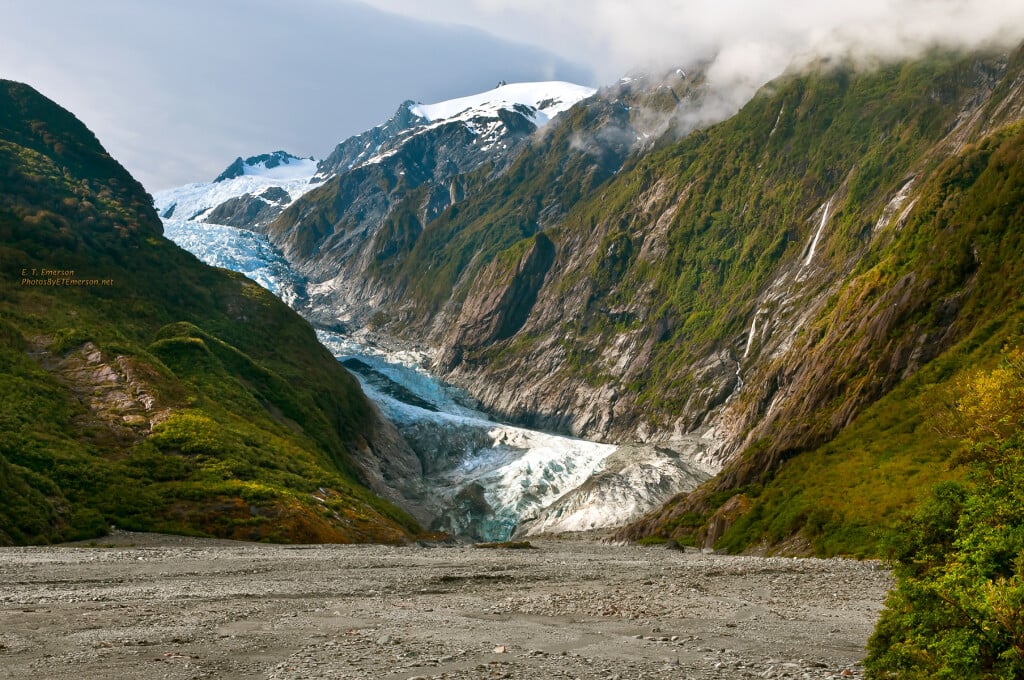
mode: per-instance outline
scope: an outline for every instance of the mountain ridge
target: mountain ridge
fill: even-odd
[[[419,136],[441,127],[465,133],[447,153],[451,157],[455,148],[464,147],[469,156],[459,162],[463,170],[487,160],[495,161],[511,152],[519,141],[579,100],[593,94],[594,89],[560,81],[502,84],[492,90],[432,104],[424,104],[410,100],[403,102],[387,122],[341,141],[323,160],[300,158],[284,151],[277,151],[235,160],[209,184],[197,183],[158,192],[154,197],[161,217],[228,225],[264,231],[271,221],[302,195],[334,178],[363,166],[382,162]],[[453,171],[449,170],[438,175],[442,180]]]
[[[106,151],[78,119],[26,85],[2,80],[0,87],[0,210],[0,381],[6,402],[0,420],[0,543],[36,543],[104,535],[112,524],[132,529],[291,542],[409,541],[421,531],[412,517],[368,491],[375,455],[390,458],[396,464],[413,455],[365,397],[354,380],[317,341],[313,329],[274,296],[240,275],[208,267],[164,238],[151,197]]]
[[[672,130],[634,154],[638,111],[617,91],[589,100],[561,117],[502,170],[477,169],[459,184],[464,197],[428,221],[415,216],[413,205],[393,207],[385,223],[395,247],[380,247],[349,274],[332,313],[346,314],[362,303],[382,330],[436,346],[435,368],[494,412],[514,422],[612,441],[638,440],[691,450],[722,473],[664,521],[649,521],[619,536],[669,538],[715,544],[736,518],[759,502],[736,498],[727,522],[713,512],[747,486],[762,490],[785,461],[824,446],[876,401],[971,334],[973,321],[962,315],[964,301],[971,298],[969,279],[932,272],[926,260],[914,259],[920,271],[895,280],[879,275],[879,260],[894,257],[921,205],[921,193],[948,158],[957,156],[1021,117],[1022,79],[1020,49],[1010,54],[934,51],[924,57],[864,71],[834,63],[780,78],[729,119],[675,139]],[[290,219],[306,207],[297,203],[269,231],[284,249],[289,238],[306,238]],[[932,256],[968,273],[970,259],[951,249]],[[634,86],[633,98],[651,98],[664,89]],[[860,534],[844,550],[860,550],[872,542]],[[683,94],[700,97],[692,82],[676,82]],[[551,242],[555,257],[535,257],[544,242]],[[511,300],[534,300],[527,311],[514,311]],[[805,530],[809,515],[791,525],[793,535]],[[300,248],[290,254],[302,258],[313,251]]]
[[[306,159],[295,156],[282,150],[250,157],[244,159],[239,157],[212,181],[217,183],[232,179],[248,174],[278,174],[271,173],[274,169],[308,160],[315,161],[312,157]]]
[[[987,239],[1012,239],[1012,214],[987,237],[970,223],[936,230],[935,216],[945,214],[934,199],[970,185],[991,154],[976,151],[1001,139],[1012,150],[1014,126],[1024,115],[1024,61],[1020,48],[1010,52],[933,50],[919,59],[882,63],[868,70],[838,62],[820,63],[772,82],[733,116],[715,124],[704,109],[709,90],[701,68],[623,81],[565,111],[539,133],[525,136],[505,163],[489,161],[446,176],[433,173],[472,138],[441,137],[337,177],[289,206],[265,228],[272,241],[309,278],[307,315],[320,326],[363,325],[433,349],[433,368],[507,421],[609,442],[645,442],[719,473],[693,493],[670,500],[670,484],[659,485],[670,504],[617,534],[619,539],[680,542],[739,551],[755,548],[872,554],[895,512],[916,502],[916,490],[943,478],[942,457],[951,444],[922,429],[924,407],[968,364],[993,360],[999,342],[1015,342],[1014,317],[988,311],[972,277],[1002,271],[1010,284],[1019,276]],[[798,475],[835,484],[827,461],[839,461],[872,507],[809,490]],[[595,499],[618,483],[596,480],[582,492]],[[891,475],[866,488],[872,466],[883,465]],[[575,512],[589,501],[566,497],[561,512]],[[885,443],[882,432],[905,448],[904,454]]]

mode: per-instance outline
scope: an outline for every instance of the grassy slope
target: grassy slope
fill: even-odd
[[[740,335],[748,327],[754,301],[784,263],[799,257],[814,227],[811,216],[845,181],[849,195],[832,218],[828,236],[819,249],[819,260],[836,270],[864,251],[868,229],[905,175],[921,163],[923,155],[945,134],[956,113],[950,104],[960,98],[977,59],[937,54],[930,59],[859,74],[843,69],[782,79],[747,105],[737,116],[637,162],[637,166],[602,189],[602,200],[585,203],[567,220],[569,232],[606,224],[602,252],[612,254],[586,272],[597,283],[592,303],[578,331],[587,342],[593,334],[609,339],[618,331],[603,312],[644,301],[634,323],[638,328],[656,321],[668,330],[654,348],[648,368],[628,389],[637,393],[653,426],[667,427],[689,398],[693,385],[689,371],[690,362]],[[653,222],[678,196],[686,197],[673,217],[662,256],[642,262],[639,256]],[[660,182],[666,183],[665,198],[645,211],[642,197]]]
[[[865,74],[839,71],[781,81],[730,120],[638,162],[635,169],[602,189],[613,205],[583,206],[580,223],[597,223],[609,212],[627,226],[605,238],[633,244],[615,251],[636,253],[645,225],[641,214],[632,226],[627,219],[643,192],[661,178],[671,178],[673,195],[690,195],[675,218],[667,256],[655,263],[605,263],[593,271],[621,270],[598,309],[624,304],[653,281],[658,314],[669,318],[667,339],[659,344],[642,379],[630,386],[655,413],[670,415],[685,402],[692,383],[684,371],[691,357],[742,331],[749,317],[750,301],[766,285],[775,266],[801,251],[807,236],[791,232],[845,180],[848,192],[819,255],[839,267],[851,257],[862,258],[851,283],[839,299],[850,304],[829,309],[813,326],[825,338],[849,318],[862,318],[880,294],[911,274],[922,282],[906,316],[876,346],[862,353],[867,330],[842,338],[828,383],[877,402],[846,428],[836,426],[835,417],[847,404],[842,397],[816,405],[803,422],[789,421],[743,454],[747,470],[708,484],[690,506],[660,511],[661,523],[647,534],[687,542],[725,500],[743,492],[750,509],[716,545],[731,551],[781,544],[798,533],[816,554],[877,554],[882,533],[935,482],[953,474],[944,463],[949,448],[930,418],[941,406],[947,383],[964,367],[994,362],[1004,344],[1017,342],[1024,325],[1018,300],[1024,274],[1017,265],[1024,199],[1015,162],[1021,129],[1013,129],[936,167],[941,158],[929,155],[957,115],[955,104],[969,87],[972,71],[987,67],[974,57],[935,55],[929,59]],[[963,294],[966,300],[950,332],[957,344],[892,393],[876,385],[899,382],[877,372],[890,348],[917,333],[944,333],[943,300]],[[910,172],[934,173],[906,229],[880,252],[864,251],[866,238],[887,200]],[[587,332],[611,332],[610,324],[596,318]],[[820,448],[812,443],[837,435]],[[983,262],[975,273],[972,256]]]
[[[409,516],[373,496],[357,483],[348,462],[373,434],[370,407],[355,382],[317,341],[311,328],[276,298],[244,277],[205,266],[166,239],[145,191],[111,158],[77,119],[25,86],[4,81],[0,85],[0,388],[5,400],[0,416],[0,542],[37,542],[99,534],[111,523],[136,529],[198,533],[254,539],[317,541],[401,540],[417,529]],[[93,409],[90,382],[61,369],[95,345],[106,367],[128,365],[135,380],[156,402],[151,410],[109,404],[115,422]],[[72,269],[79,278],[113,280],[113,285],[38,287],[21,285],[23,269]],[[150,421],[134,425],[118,422],[118,410]]]
[[[558,120],[560,124],[535,141],[498,179],[492,176],[493,169],[486,165],[460,178],[467,198],[448,209],[413,238],[396,238],[397,227],[419,204],[415,201],[396,207],[379,238],[397,240],[403,245],[380,258],[371,272],[403,295],[402,304],[414,304],[420,317],[427,318],[438,310],[451,296],[461,300],[468,292],[476,275],[504,249],[519,248],[551,219],[587,197],[620,165],[628,147],[621,139],[580,152],[582,134],[604,125],[624,125],[628,118],[628,111],[624,105],[595,102],[573,109]]]
[[[823,445],[786,450],[777,456],[778,465],[766,470],[756,460],[776,442],[770,437],[759,442],[719,478],[688,498],[680,499],[644,520],[648,537],[692,542],[713,512],[732,496],[741,495],[749,510],[715,545],[731,551],[778,545],[798,534],[816,555],[877,554],[887,529],[936,482],[954,475],[945,462],[955,443],[947,440],[937,425],[949,399],[950,386],[967,369],[995,364],[1004,346],[1019,344],[1024,333],[1024,269],[1016,256],[1024,245],[1024,174],[1020,171],[1024,148],[1024,125],[1016,123],[963,150],[934,167],[918,193],[918,201],[905,226],[881,249],[862,259],[854,275],[815,322],[809,336],[825,339],[847,319],[861,320],[864,329],[884,310],[893,291],[903,291],[899,316],[881,340],[864,347],[862,335],[852,334],[835,345],[837,372],[828,381],[845,386],[895,378],[866,369],[905,338],[945,334],[948,348],[912,377],[895,385]],[[826,409],[808,414],[812,426],[835,412]]]

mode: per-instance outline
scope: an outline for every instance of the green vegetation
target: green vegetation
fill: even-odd
[[[583,297],[587,304],[559,327],[545,329],[575,348],[603,347],[625,328],[643,329],[658,334],[647,367],[624,388],[635,394],[651,427],[665,427],[677,417],[694,390],[692,363],[741,333],[749,323],[752,302],[786,262],[798,259],[816,225],[817,211],[838,192],[827,237],[819,249],[821,264],[838,271],[852,258],[864,256],[871,228],[886,202],[911,172],[926,172],[942,158],[929,156],[958,114],[953,105],[972,93],[970,72],[993,67],[977,57],[938,52],[920,61],[889,65],[871,72],[829,67],[807,75],[787,77],[775,83],[729,120],[673,143],[668,136],[655,151],[630,160],[618,175],[615,145],[594,131],[625,116],[612,105],[579,107],[496,178],[484,167],[464,179],[467,198],[426,225],[410,249],[407,237],[382,275],[404,303],[417,302],[421,318],[428,318],[450,299],[462,301],[489,261],[542,228],[559,250],[559,274],[543,297]],[[507,353],[500,342],[475,360],[499,372],[520,353]],[[599,361],[570,362],[569,374],[585,363],[591,385],[616,380]],[[653,224],[666,221],[664,234],[654,233]],[[629,314],[610,315],[610,309],[629,309]],[[388,225],[403,221],[392,215]]]
[[[866,667],[876,678],[1017,678],[1024,675],[1024,354],[1017,350],[1006,354],[1000,366],[990,371],[975,371],[956,383],[954,398],[942,425],[963,442],[955,461],[968,470],[964,481],[939,484],[913,517],[901,523],[889,544],[897,581],[871,639]]]
[[[1024,207],[1024,139],[1011,86],[1024,69],[1024,55],[968,54],[936,50],[917,60],[864,69],[830,63],[773,82],[729,120],[678,139],[669,133],[649,152],[628,158],[609,131],[623,128],[630,114],[622,102],[594,101],[555,123],[499,176],[488,166],[458,180],[467,198],[424,225],[414,218],[419,196],[397,207],[386,225],[371,274],[402,306],[383,310],[376,320],[391,332],[420,332],[438,312],[487,286],[497,291],[530,237],[541,233],[553,243],[556,257],[519,331],[458,354],[482,375],[522,386],[541,376],[547,385],[605,387],[616,394],[612,437],[647,431],[690,430],[731,397],[720,371],[741,369],[745,390],[729,403],[751,443],[717,479],[642,522],[625,537],[700,543],[717,512],[729,528],[716,547],[736,552],[785,544],[821,555],[876,555],[904,509],[917,503],[931,485],[960,475],[945,464],[952,444],[929,424],[949,383],[974,366],[991,365],[1003,344],[1024,337],[1024,307],[1021,302]],[[789,348],[770,356],[754,342],[750,359],[742,361],[743,339],[755,314],[798,327]],[[906,186],[908,211],[875,229],[893,197]],[[811,266],[801,266],[827,205],[828,219]],[[611,347],[644,348],[625,369]],[[965,115],[987,99],[975,120]]]
[[[277,541],[403,541],[419,530],[407,514],[368,492],[359,482],[353,462],[374,440],[372,411],[355,382],[317,341],[311,327],[268,292],[240,275],[208,267],[163,238],[159,221],[143,188],[109,157],[79,121],[26,86],[2,80],[0,88],[0,386],[0,543],[34,543],[101,536],[111,524],[130,529]]]
[[[743,515],[716,544],[716,548],[736,553],[758,545],[778,545],[797,533],[807,540],[814,555],[825,557],[840,555],[863,557],[880,555],[887,532],[906,508],[915,505],[931,485],[949,477],[945,437],[930,424],[929,417],[936,403],[934,380],[966,357],[954,355],[937,360],[867,409],[833,440],[818,448],[790,458],[767,481],[744,490],[751,501],[751,511]],[[704,525],[705,515],[694,515],[689,528],[692,532]],[[681,531],[678,538],[685,539],[688,532]],[[719,506],[707,503],[712,510]]]
[[[1024,334],[1024,303],[1019,297],[1024,265],[1016,255],[1024,246],[1024,125],[1016,123],[944,162],[921,192],[917,207],[902,235],[877,259],[877,264],[852,283],[849,298],[865,298],[865,288],[885,291],[909,275],[926,285],[902,293],[916,298],[900,325],[917,333],[949,323],[950,299],[960,305],[953,330],[963,338],[861,413],[833,441],[784,462],[764,486],[750,513],[741,518],[719,542],[721,548],[735,551],[761,543],[774,544],[800,532],[818,555],[876,555],[904,509],[915,504],[933,484],[959,476],[946,465],[954,444],[933,423],[935,413],[943,409],[950,386],[976,367],[993,365],[1005,344],[1016,344]],[[839,304],[830,313],[837,317],[852,313]]]
[[[501,176],[494,177],[494,168],[487,164],[459,179],[467,198],[444,211],[411,240],[413,230],[402,225],[416,222],[415,213],[421,202],[415,194],[394,208],[377,240],[397,243],[386,251],[390,263],[378,258],[371,273],[402,294],[403,303],[413,303],[424,317],[434,313],[450,298],[464,299],[474,279],[501,251],[516,247],[577,204],[584,201],[617,169],[625,155],[625,144],[616,150],[600,144],[585,154],[579,150],[580,139],[604,123],[625,124],[629,112],[624,107],[597,102],[593,106],[575,107],[556,127],[536,141]]]
[[[581,223],[606,224],[601,231],[623,243],[649,241],[649,224],[667,209],[672,216],[661,256],[645,262],[638,257],[638,249],[618,248],[628,263],[601,263],[601,268],[617,272],[613,284],[598,286],[600,301],[589,310],[590,317],[638,299],[645,302],[644,315],[665,321],[664,339],[657,343],[645,376],[635,385],[640,402],[650,409],[656,426],[664,426],[687,403],[693,385],[684,379],[694,360],[741,333],[749,323],[751,304],[778,273],[780,266],[800,258],[817,225],[818,212],[831,197],[834,201],[828,234],[818,248],[818,261],[836,275],[850,259],[864,255],[872,225],[887,200],[910,171],[928,171],[927,154],[946,133],[957,112],[946,103],[960,100],[968,89],[965,73],[975,66],[976,59],[940,53],[930,58],[863,73],[841,67],[779,80],[731,119],[639,160],[633,169],[602,190],[604,200],[591,202],[580,214]],[[609,327],[598,319],[584,320],[588,333],[608,333]],[[649,193],[664,196],[645,211],[635,209]]]

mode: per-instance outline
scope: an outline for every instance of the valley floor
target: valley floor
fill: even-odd
[[[0,678],[621,678],[859,678],[864,647],[891,581],[888,572],[873,562],[701,555],[653,547],[615,547],[580,538],[532,540],[535,550],[484,550],[471,547],[295,546],[262,545],[118,532],[92,546],[0,548]]]

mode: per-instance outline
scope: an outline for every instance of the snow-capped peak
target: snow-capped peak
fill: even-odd
[[[531,111],[530,117],[537,126],[542,125],[558,114],[568,109],[581,100],[594,94],[596,89],[561,81],[544,81],[540,82],[505,84],[485,92],[432,104],[413,104],[408,107],[411,113],[430,122],[453,119],[469,120],[475,117],[495,117],[500,109],[519,110],[524,107]]]
[[[239,157],[215,179],[214,183],[220,182],[247,175],[264,177],[269,179],[282,180],[308,179],[315,172],[316,162],[313,158],[301,158],[283,151],[276,151],[268,154],[264,154],[243,159]]]
[[[154,193],[154,204],[162,218],[206,222],[216,208],[230,201],[239,201],[248,198],[270,207],[264,215],[265,219],[279,212],[305,193],[319,185],[313,178],[318,162],[311,158],[300,158],[281,150],[244,159],[239,157],[212,182],[195,183]],[[256,207],[248,210],[256,215]]]
[[[396,156],[401,148],[411,140],[421,135],[462,126],[474,136],[472,146],[464,149],[461,160],[455,160],[461,172],[478,163],[504,153],[518,141],[577,103],[595,93],[596,89],[561,81],[504,84],[485,92],[431,104],[418,103],[410,100],[401,104],[393,117],[383,124],[341,142],[320,165],[313,180],[318,181],[362,167],[376,164]]]

